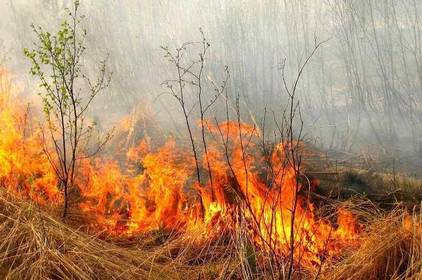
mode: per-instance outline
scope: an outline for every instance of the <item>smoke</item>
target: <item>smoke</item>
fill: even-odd
[[[225,64],[231,70],[228,91],[231,96],[240,95],[244,120],[262,122],[264,111],[280,116],[284,99],[281,65],[286,58],[286,76],[288,84],[292,82],[299,68],[317,43],[326,40],[307,66],[298,88],[306,135],[314,143],[325,148],[348,151],[360,150],[374,145],[386,152],[421,152],[422,140],[422,41],[421,2],[404,0],[396,1],[300,0],[286,1],[264,0],[229,1],[225,0],[207,1],[191,0],[171,1],[157,0],[129,1],[83,0],[82,11],[86,16],[84,24],[88,33],[86,67],[93,74],[95,63],[108,54],[110,67],[113,73],[112,85],[106,94],[97,101],[92,114],[106,125],[111,125],[124,115],[133,110],[136,103],[151,108],[152,115],[170,130],[180,131],[184,129],[179,109],[160,83],[175,76],[174,70],[164,57],[160,46],[177,47],[184,42],[201,40],[199,28],[203,29],[211,46],[206,69],[207,82],[223,80]],[[36,83],[27,74],[29,67],[21,49],[31,46],[34,38],[30,27],[31,23],[52,29],[61,21],[72,1],[35,0],[29,2],[25,0],[5,1],[0,1],[0,57],[8,58],[0,61],[22,80],[28,94],[37,92]],[[192,49],[188,55],[197,58],[197,50]]]

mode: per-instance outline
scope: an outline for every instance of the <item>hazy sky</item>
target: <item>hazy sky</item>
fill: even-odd
[[[314,56],[301,81],[299,91],[308,133],[319,144],[340,149],[349,149],[365,143],[375,143],[381,139],[390,145],[396,136],[412,146],[422,138],[421,111],[422,60],[420,28],[422,23],[417,12],[421,12],[422,4],[409,0],[392,1],[388,0],[293,0],[289,1],[269,0],[217,0],[213,1],[193,0],[168,1],[160,0],[82,0],[82,13],[86,15],[84,25],[88,32],[86,67],[92,72],[96,61],[108,54],[110,58],[109,65],[114,73],[112,86],[106,96],[98,101],[96,114],[101,118],[117,118],[130,111],[136,103],[148,104],[164,121],[168,116],[161,114],[166,107],[175,120],[180,113],[172,100],[165,96],[158,98],[163,91],[160,83],[174,75],[172,68],[167,64],[160,46],[177,46],[186,41],[200,40],[199,28],[202,27],[211,45],[206,71],[207,80],[221,81],[227,64],[231,73],[229,89],[232,95],[239,94],[245,107],[260,119],[265,106],[279,112],[283,105],[280,64],[286,58],[287,77],[290,82],[316,42],[328,40]],[[23,47],[30,47],[34,38],[30,28],[31,23],[53,30],[66,14],[64,10],[72,1],[33,0],[0,0],[0,46],[8,58],[5,64],[24,82],[28,93],[33,91],[34,85],[27,75],[28,65],[22,53]],[[197,54],[194,49],[190,55],[194,58]]]

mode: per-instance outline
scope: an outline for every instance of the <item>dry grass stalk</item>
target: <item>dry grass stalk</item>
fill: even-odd
[[[138,249],[130,248],[123,248],[71,228],[38,208],[33,204],[14,200],[5,196],[0,195],[0,278],[9,279],[167,279],[182,279],[181,275],[169,265],[154,264],[155,254]],[[161,261],[168,259],[161,257]]]
[[[326,271],[322,279],[337,280],[358,280],[363,279],[368,280],[395,279],[393,280],[412,279],[421,279],[422,275],[422,232],[421,221],[422,217],[421,213],[408,214],[404,209],[397,209],[383,217],[373,217],[373,223],[371,223],[364,237],[362,237],[360,249],[354,252],[347,258]]]

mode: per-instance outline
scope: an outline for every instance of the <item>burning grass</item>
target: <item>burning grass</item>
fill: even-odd
[[[197,279],[267,279],[283,277],[276,272],[262,266],[260,260],[263,256],[251,244],[241,227],[231,235],[224,235],[207,242],[194,238],[190,235],[182,235],[163,230],[153,232],[134,238],[101,237],[87,234],[77,228],[75,223],[70,227],[32,203],[19,200],[0,191],[0,277],[7,279]],[[422,215],[415,212],[411,215],[401,207],[394,211],[385,213],[377,209],[373,211],[361,210],[362,216],[366,216],[367,227],[359,239],[360,245],[358,250],[345,249],[342,258],[334,262],[326,261],[319,271],[296,273],[294,278],[315,279],[317,273],[321,279],[419,279],[421,275],[422,233]]]
[[[403,211],[383,216],[367,225],[358,219],[358,215],[346,207],[331,207],[328,215],[316,207],[311,197],[315,187],[298,167],[289,160],[292,143],[274,143],[264,153],[260,147],[260,135],[256,127],[238,122],[205,123],[210,137],[207,153],[198,158],[203,176],[208,168],[209,177],[205,182],[195,181],[195,163],[185,147],[171,137],[164,145],[154,146],[146,136],[138,145],[127,150],[125,158],[118,162],[112,158],[81,159],[75,184],[72,188],[74,216],[64,222],[55,219],[62,199],[54,171],[48,163],[52,160],[43,150],[48,147],[38,129],[28,129],[32,121],[27,110],[17,98],[5,73],[1,71],[0,104],[0,223],[0,256],[2,276],[11,279],[177,279],[280,278],[284,279],[301,278],[363,279],[369,271],[376,271],[370,275],[378,279],[388,276],[416,275],[418,270],[419,246],[417,240],[420,224],[416,219],[407,217]],[[385,243],[376,241],[380,236]]]
[[[332,270],[327,270],[323,278],[328,279],[368,279],[372,280],[383,279],[421,279],[422,275],[422,235],[421,228],[422,214],[414,212],[412,216],[405,209],[399,208],[382,216],[375,215],[371,217],[372,221],[368,226],[367,232],[362,236],[360,249],[350,253],[350,255],[341,262],[336,264]]]
[[[2,191],[0,198],[0,268],[0,277],[7,279],[140,279],[154,278],[159,279],[176,279],[178,275],[177,271],[166,271],[166,266],[153,264],[154,254],[145,252],[139,249],[123,248],[101,240],[94,236],[86,234],[61,222],[32,203],[18,201],[7,195]]]

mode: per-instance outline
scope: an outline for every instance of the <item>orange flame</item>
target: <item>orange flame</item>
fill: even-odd
[[[42,145],[40,138],[39,131],[28,132],[29,111],[24,105],[17,100],[17,90],[12,84],[10,80],[10,75],[4,70],[0,70],[0,186],[6,187],[10,193],[23,197],[29,197],[41,204],[60,202],[61,197],[57,186],[55,174],[51,167],[47,158],[40,148]]]
[[[151,146],[146,138],[136,147],[127,152],[127,161],[125,165],[113,160],[97,159],[85,160],[80,163],[80,172],[77,181],[81,201],[79,205],[82,211],[95,220],[95,227],[116,235],[130,235],[163,228],[187,233],[201,230],[205,239],[215,231],[225,232],[235,231],[240,216],[248,226],[249,233],[258,248],[268,249],[283,257],[293,250],[295,258],[300,258],[303,266],[312,267],[324,258],[338,256],[344,246],[354,246],[359,232],[359,226],[354,215],[343,209],[338,210],[336,223],[318,217],[308,195],[306,177],[302,176],[289,159],[289,145],[281,142],[269,151],[269,156],[264,156],[258,144],[259,132],[251,125],[235,122],[227,122],[215,125],[207,121],[206,125],[209,135],[208,152],[201,157],[201,172],[202,182],[196,182],[195,165],[189,150],[180,148],[175,139],[169,139],[166,144],[158,148]],[[26,135],[27,120],[24,106],[12,101],[15,95],[10,88],[10,83],[5,73],[0,71],[0,186],[6,187],[11,193],[32,199],[41,204],[60,202],[61,198],[56,179],[47,157],[40,148],[43,144],[38,130]],[[207,172],[208,161],[211,169]]]
[[[155,152],[145,141],[128,152],[128,160],[138,161],[140,172],[134,176],[123,175],[116,163],[95,165],[103,168],[89,166],[90,173],[83,176],[90,179],[82,190],[82,195],[87,199],[82,206],[84,210],[97,216],[97,224],[116,234],[131,234],[164,228],[184,232],[192,232],[201,229],[204,233],[204,238],[209,238],[209,234],[217,229],[221,231],[233,231],[236,225],[235,211],[240,212],[252,228],[251,233],[257,246],[270,247],[281,256],[292,249],[292,237],[295,257],[300,257],[302,265],[310,267],[321,261],[321,256],[334,257],[339,255],[343,246],[354,245],[359,229],[355,217],[349,212],[343,209],[339,209],[336,227],[327,220],[315,217],[314,207],[304,193],[303,187],[294,168],[286,159],[287,144],[276,145],[270,157],[272,169],[270,178],[264,178],[263,173],[270,171],[262,169],[263,160],[251,138],[259,136],[253,126],[232,122],[216,125],[207,124],[208,129],[218,140],[218,134],[229,141],[223,145],[215,141],[209,143],[208,154],[203,156],[202,175],[206,174],[206,156],[210,163],[212,176],[200,185],[195,180],[194,163],[190,154],[177,147],[175,140],[171,139]],[[188,194],[194,191],[199,193],[201,200],[192,200],[193,195]],[[222,146],[230,147],[230,151],[227,155]],[[295,208],[294,220],[292,220],[292,208]],[[246,149],[257,153],[248,153]]]

